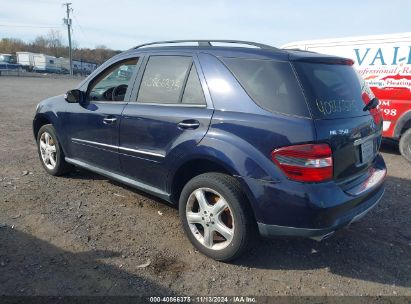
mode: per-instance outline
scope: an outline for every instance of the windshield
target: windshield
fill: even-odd
[[[315,63],[295,62],[294,65],[300,79],[314,118],[325,119],[353,117],[358,116],[369,115],[368,111],[364,112],[363,109],[366,102],[370,100],[364,98],[363,93],[368,87],[363,80],[359,78],[354,68],[349,65]]]
[[[0,55],[0,62],[12,63],[16,63],[16,57],[11,55],[6,55],[2,54],[4,55]]]

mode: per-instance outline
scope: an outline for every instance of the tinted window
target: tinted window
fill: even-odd
[[[124,61],[119,62],[111,66],[105,70],[98,76],[93,80],[89,87],[89,100],[100,101],[123,101],[131,78],[132,77],[138,58],[134,58],[132,59],[128,59]]]
[[[223,61],[231,71],[248,94],[258,105],[267,110],[285,114],[309,117],[309,112],[305,100],[298,82],[289,62],[280,62],[268,60],[240,59],[236,58],[223,58]]]
[[[164,104],[171,103],[180,103],[184,82],[191,66],[192,61],[191,57],[175,56],[151,56],[146,66],[142,81],[140,87],[137,102],[150,103],[160,103]]]
[[[204,104],[206,103],[200,81],[199,80],[195,65],[193,64],[190,71],[189,77],[188,77],[182,100],[182,103],[191,104]]]
[[[356,72],[353,67],[349,65],[331,64],[307,63],[299,62],[294,64],[298,75],[301,81],[314,117],[317,118],[341,118],[365,115],[369,113],[363,111],[364,103],[362,96],[364,86],[361,82]]]

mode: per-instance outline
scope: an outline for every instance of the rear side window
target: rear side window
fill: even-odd
[[[295,62],[294,65],[308,99],[314,118],[324,119],[341,118],[368,115],[368,112],[364,112],[363,109],[366,101],[363,97],[363,91],[366,87],[361,82],[355,70],[351,65],[331,64],[315,63]]]
[[[197,73],[191,57],[181,56],[151,56],[146,66],[140,87],[137,102],[145,103],[174,104],[184,103],[189,104],[205,104],[204,97]]]
[[[222,60],[237,79],[250,97],[261,107],[267,110],[274,112],[290,115],[308,117],[310,116],[306,102],[300,86],[290,63],[267,60],[244,59],[236,58],[222,58]]]
[[[193,63],[187,81],[182,100],[182,103],[187,104],[206,104],[202,88],[198,76],[195,65]]]

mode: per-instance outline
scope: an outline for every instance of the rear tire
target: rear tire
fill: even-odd
[[[42,164],[47,173],[56,176],[62,175],[71,171],[73,167],[65,161],[65,156],[60,144],[57,138],[56,133],[54,128],[51,124],[47,124],[42,126],[39,131],[37,135],[37,144],[39,157]]]
[[[219,261],[230,261],[240,256],[249,246],[255,235],[255,221],[252,215],[252,211],[238,182],[234,177],[219,173],[206,173],[195,177],[188,182],[183,189],[180,196],[179,207],[179,211],[182,224],[184,230],[192,244],[201,252],[207,256]]]
[[[399,146],[400,154],[401,152],[402,156],[410,162],[411,162],[411,129],[409,129],[404,133],[403,133],[400,139]]]

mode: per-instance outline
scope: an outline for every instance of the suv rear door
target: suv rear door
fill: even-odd
[[[202,75],[197,58],[190,53],[184,54],[159,52],[146,56],[143,67],[139,73],[129,104],[125,108],[123,112],[120,129],[120,159],[123,173],[148,185],[163,189],[165,188],[165,178],[168,172],[164,163],[183,156],[199,142],[207,132],[213,112],[210,98],[204,94],[205,81]]]
[[[327,142],[332,146],[334,163],[334,177],[337,181],[349,179],[360,175],[371,167],[377,154],[381,140],[382,117],[378,109],[363,110],[365,105],[374,97],[365,83],[358,75],[354,69],[350,60],[344,60],[336,58],[320,58],[310,57],[296,60],[293,64],[300,80],[312,113],[317,133],[317,140],[321,142]]]

